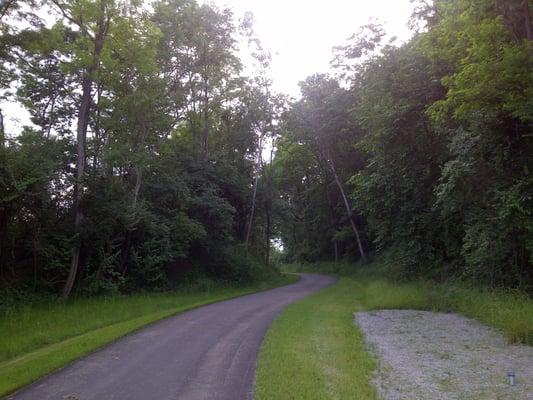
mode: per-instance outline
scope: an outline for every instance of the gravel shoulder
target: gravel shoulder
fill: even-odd
[[[381,311],[354,313],[355,322],[363,331],[367,345],[378,361],[378,367],[374,379],[380,398],[387,400],[445,400],[533,400],[533,347],[520,345],[511,345],[497,331],[457,314],[448,314],[409,310],[385,310]],[[509,386],[507,375],[510,371],[516,372],[516,386]]]

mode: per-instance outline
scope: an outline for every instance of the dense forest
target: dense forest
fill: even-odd
[[[2,85],[5,93],[24,105],[31,115],[31,121],[18,136],[2,130],[0,165],[0,261],[2,282],[35,290],[60,291],[67,297],[75,287],[88,294],[104,291],[165,288],[188,274],[204,274],[226,280],[246,280],[266,258],[263,236],[270,233],[257,225],[265,200],[265,190],[256,191],[262,148],[273,132],[273,122],[282,100],[270,92],[267,76],[268,58],[254,34],[250,16],[236,23],[230,11],[186,0],[156,1],[149,12],[140,1],[71,1],[37,2],[9,1],[2,4]],[[243,75],[237,47],[238,40],[247,42],[256,67],[252,79]],[[52,24],[45,23],[48,14],[56,21]]]
[[[416,33],[409,42],[398,46],[386,41],[383,29],[375,25],[366,26],[346,44],[336,48],[333,64],[337,71],[337,78],[316,75],[301,83],[302,96],[284,116],[274,167],[288,217],[281,220],[280,230],[289,256],[311,261],[344,257],[365,259],[371,253],[386,252],[394,275],[405,278],[423,276],[441,280],[452,278],[469,279],[491,285],[518,286],[531,289],[533,282],[533,33],[530,2],[519,0],[437,0],[430,4],[420,1],[410,22]]]
[[[533,32],[530,0],[453,0],[417,1],[411,24],[413,35],[407,43],[395,44],[378,24],[367,25],[334,50],[331,75],[313,75],[301,83],[301,98],[292,101],[274,92],[269,75],[269,56],[254,33],[252,16],[237,19],[230,10],[190,0],[159,0],[148,6],[141,1],[93,0],[5,0],[0,7],[0,85],[2,99],[22,104],[32,117],[21,132],[9,132],[1,122],[9,116],[0,112],[0,276],[2,290],[88,294],[145,289],[167,289],[186,277],[205,276],[228,281],[247,281],[268,272],[273,261],[359,260],[365,262],[379,254],[386,254],[394,276],[473,279],[486,284],[533,288]]]

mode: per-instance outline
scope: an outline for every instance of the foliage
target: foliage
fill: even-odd
[[[284,261],[365,260],[368,253],[388,251],[395,261],[395,274],[405,278],[428,277],[440,280],[458,277],[496,286],[533,288],[533,195],[532,160],[533,36],[530,0],[454,0],[418,1],[411,23],[417,30],[409,41],[397,46],[385,40],[384,28],[372,21],[335,50],[333,64],[337,76],[313,75],[301,83],[302,97],[287,106],[286,98],[273,92],[268,75],[270,57],[256,38],[249,14],[238,24],[230,10],[190,0],[156,1],[148,11],[139,1],[125,3],[112,0],[54,0],[42,4],[32,1],[6,3],[1,10],[1,81],[2,97],[17,101],[29,111],[32,124],[21,133],[0,131],[0,286],[31,291],[69,294],[73,278],[78,293],[91,294],[170,288],[189,274],[244,281],[258,261],[269,264],[274,240],[282,244]],[[247,42],[255,67],[251,78],[243,75],[239,43]],[[45,10],[53,15],[54,24],[39,20]],[[271,160],[263,160],[266,142],[272,146]]]
[[[351,160],[340,168],[342,180],[352,188],[351,208],[359,214],[359,225],[365,228],[366,246],[379,253],[387,250],[394,261],[396,274],[408,278],[423,276],[441,280],[458,277],[496,286],[516,286],[530,291],[533,287],[531,234],[533,227],[533,190],[531,172],[533,149],[531,120],[533,113],[531,106],[533,77],[531,2],[475,0],[439,0],[432,3],[422,2],[416,8],[412,24],[420,29],[407,43],[397,46],[382,43],[382,29],[376,25],[367,26],[346,45],[337,48],[335,63],[348,89],[338,89],[348,101],[341,105],[333,97],[321,97],[321,106],[302,116],[302,104],[310,105],[309,94],[323,89],[324,84],[315,78],[308,79],[302,86],[302,100],[294,105],[288,115],[281,146],[275,161],[283,178],[280,182],[291,218],[279,227],[288,246],[288,259],[307,261],[334,258],[326,243],[346,241],[346,227],[342,223],[339,204],[324,196],[327,179],[319,175],[315,144],[305,139],[313,136],[336,148],[335,160]],[[347,125],[328,129],[335,117],[319,110],[333,107]],[[343,247],[344,258],[357,257],[357,251],[352,247]],[[298,251],[292,241],[312,250],[311,255]],[[305,127],[313,120],[313,128]]]
[[[272,273],[263,261],[271,232],[260,217],[252,226],[250,247],[242,248],[252,202],[250,184],[261,169],[255,160],[261,146],[260,137],[273,135],[272,119],[283,100],[270,93],[267,82],[242,75],[237,43],[242,33],[230,10],[190,0],[157,1],[149,12],[139,1],[125,3],[112,0],[56,0],[48,2],[16,2],[2,10],[0,56],[8,74],[2,74],[1,86],[18,88],[11,96],[29,111],[32,124],[21,132],[0,132],[0,286],[10,294],[18,291],[56,293],[74,276],[78,295],[109,294],[139,290],[165,290],[193,276],[244,283]],[[41,22],[38,16],[49,11],[53,24]],[[257,215],[262,215],[266,202],[257,203]],[[24,16],[33,22],[27,26],[18,22]],[[260,127],[268,125],[268,131],[262,132]]]

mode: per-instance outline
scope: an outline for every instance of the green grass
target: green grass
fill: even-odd
[[[256,399],[261,400],[274,399],[278,400],[375,399],[375,394],[370,381],[375,365],[370,355],[365,350],[361,332],[353,322],[353,312],[380,309],[414,309],[445,312],[457,312],[496,328],[504,334],[510,342],[533,345],[533,299],[522,293],[475,288],[459,284],[437,284],[426,281],[396,283],[386,279],[382,266],[377,263],[362,268],[353,265],[324,263],[309,265],[289,265],[286,269],[291,272],[312,272],[338,275],[340,279],[336,285],[288,307],[278,318],[271,327],[262,346],[258,366],[256,389]]]
[[[442,312],[456,312],[498,329],[512,343],[519,343],[533,345],[533,299],[525,294],[517,291],[474,287],[459,283],[437,283],[421,280],[410,282],[394,282],[386,278],[383,266],[378,263],[368,265],[363,268],[347,264],[322,263],[310,265],[287,265],[287,270],[294,272],[315,272],[350,277],[362,284],[363,288],[358,289],[357,299],[365,310],[384,309],[415,309]]]
[[[361,333],[353,324],[352,314],[358,307],[354,290],[358,290],[358,283],[348,278],[342,278],[336,285],[291,306],[277,318],[268,333],[262,346],[258,365],[256,387],[256,400],[322,400],[331,399],[370,400],[376,398],[374,389],[369,383],[375,363],[365,350]]]
[[[103,298],[76,299],[66,302],[52,302],[42,305],[18,307],[2,314],[2,322],[0,326],[0,396],[5,395],[102,346],[148,324],[177,313],[210,303],[294,282],[298,277],[287,275],[269,281],[243,287],[214,287],[209,290],[162,293]]]

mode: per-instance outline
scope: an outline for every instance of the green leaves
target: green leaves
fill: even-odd
[[[336,59],[352,86],[344,104],[334,94],[335,83],[314,76],[302,84],[303,100],[293,105],[285,124],[285,137],[281,144],[276,161],[283,174],[279,181],[293,211],[282,229],[287,242],[317,249],[318,257],[333,257],[319,244],[324,235],[341,244],[346,238],[346,228],[326,229],[331,200],[317,195],[321,189],[327,191],[327,178],[320,174],[320,163],[313,160],[322,151],[339,160],[358,159],[365,163],[343,163],[343,176],[353,190],[351,207],[360,212],[365,219],[376,250],[389,250],[403,278],[423,274],[441,278],[445,273],[495,284],[532,286],[531,264],[532,194],[530,167],[533,163],[532,118],[532,42],[527,40],[524,1],[495,2],[491,0],[438,0],[417,10],[423,30],[402,46],[380,45],[380,29],[374,29],[353,38]],[[306,252],[297,253],[291,244],[291,254],[306,260]],[[307,154],[301,149],[312,149],[314,144],[317,151]],[[345,118],[346,126],[338,122],[340,114]],[[350,256],[356,251],[344,248]]]

